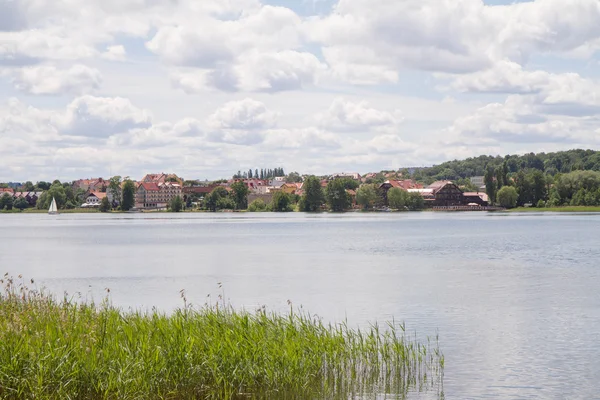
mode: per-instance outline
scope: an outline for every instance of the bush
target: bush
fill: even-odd
[[[286,193],[281,191],[277,191],[274,195],[271,203],[272,211],[277,212],[285,212],[292,211],[291,206],[291,200],[290,196]]]
[[[515,188],[511,186],[504,186],[498,191],[497,196],[497,201],[501,207],[510,208],[514,208],[517,204],[518,198],[519,196]]]
[[[261,199],[255,199],[248,207],[248,211],[251,212],[263,212],[267,210],[267,204]]]
[[[111,207],[110,203],[107,197],[103,197],[105,198],[102,198],[99,209],[100,212],[106,212],[110,211]]]
[[[183,208],[183,201],[181,197],[180,196],[176,196],[170,201],[169,206],[171,212],[181,212]]]

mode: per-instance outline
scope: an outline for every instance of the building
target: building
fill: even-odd
[[[107,192],[91,191],[87,196],[83,205],[82,203],[82,207],[95,207],[99,206],[102,200],[106,197],[107,197]]]
[[[80,189],[86,192],[91,191],[106,191],[106,189],[109,185],[110,182],[105,180],[102,178],[92,178],[88,179],[80,179],[73,182],[72,187],[75,192]]]
[[[44,192],[40,191],[33,191],[31,192],[15,192],[13,195],[14,200],[16,200],[19,198],[24,198],[28,203],[30,207],[35,207],[37,203],[37,201],[42,194]]]
[[[160,183],[173,182],[177,183],[183,187],[183,181],[177,175],[173,174],[157,173],[159,174],[147,174],[142,178],[141,182],[150,183]]]
[[[143,182],[143,181],[138,184],[135,197],[135,204],[136,208],[166,208],[170,201],[177,196],[183,197],[183,192],[182,187],[179,183],[167,182],[162,183],[148,182]]]
[[[464,196],[462,190],[457,185],[450,181],[436,181],[427,188],[432,190],[433,200],[429,199],[425,201],[429,201],[431,206],[442,207],[455,206],[464,205]]]
[[[9,193],[11,196],[14,195],[14,189],[10,188],[0,188],[0,196],[2,196],[6,193]]]
[[[489,198],[487,194],[483,192],[464,192],[463,195],[463,199],[464,205],[477,205],[485,207],[489,206]]]

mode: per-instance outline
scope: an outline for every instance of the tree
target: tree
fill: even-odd
[[[173,198],[170,202],[170,211],[173,212],[181,212],[183,209],[184,204],[183,203],[183,199],[178,195]]]
[[[48,190],[41,195],[37,202],[37,207],[40,209],[47,209],[49,208],[53,198],[56,200],[57,206],[60,209],[64,207],[67,201],[65,189],[62,184],[58,181],[54,181]]]
[[[121,194],[122,196],[121,189],[121,177],[119,176],[115,176],[111,178],[110,177],[109,183],[108,190],[111,194],[113,199],[113,202],[120,205],[122,200],[121,199]]]
[[[498,191],[497,196],[497,201],[501,207],[510,208],[514,208],[517,204],[518,198],[519,196],[516,189],[511,186],[504,186]]]
[[[40,182],[37,182],[36,186],[40,191],[44,191],[49,190],[49,189],[51,185],[50,183],[42,181],[38,181]]]
[[[423,209],[425,205],[425,202],[423,197],[418,193],[409,193],[407,199],[407,206],[410,211],[418,211]]]
[[[488,195],[491,201],[493,202],[496,197],[496,185],[494,181],[494,170],[492,166],[488,164],[484,177],[484,181],[486,188],[486,192]]]
[[[343,182],[345,189],[350,190],[356,190],[358,189],[360,185],[359,182],[353,179],[349,178],[336,178]]]
[[[122,195],[121,210],[128,211],[135,206],[135,194],[136,188],[132,180],[126,179],[123,184],[122,191]]]
[[[285,180],[288,183],[297,183],[302,182],[302,178],[298,172],[292,172],[288,174]]]
[[[102,198],[99,208],[99,211],[105,213],[103,212],[107,212],[111,210],[111,205],[108,199],[106,196]]]
[[[23,191],[30,192],[35,190],[35,188],[32,182],[30,181],[28,181],[24,183],[22,189]]]
[[[409,194],[408,192],[396,187],[390,188],[387,194],[388,202],[389,206],[394,209],[401,210],[405,209],[407,207]]]
[[[255,199],[248,207],[248,211],[251,212],[262,212],[266,211],[267,207],[266,203],[261,199]]]
[[[533,197],[531,187],[532,186],[529,178],[522,169],[517,174],[515,181],[518,194],[518,198],[517,203],[518,206],[522,206],[526,204],[531,203]]]
[[[328,183],[326,190],[326,196],[327,202],[331,210],[335,212],[341,212],[346,210],[351,207],[351,197],[347,192],[344,183],[344,179],[334,179]]]
[[[29,207],[29,204],[25,198],[21,197],[14,201],[13,207],[18,209],[22,211],[24,209]]]
[[[378,199],[378,194],[376,188],[372,185],[365,184],[359,188],[356,194],[356,200],[358,204],[362,206],[366,210],[372,208]]]
[[[232,193],[232,197],[235,203],[235,208],[239,210],[243,210],[247,208],[248,204],[247,202],[247,198],[249,190],[245,183],[241,181],[237,181],[231,185]]]
[[[226,204],[222,200],[223,198],[227,198],[228,194],[226,189],[221,186],[217,186],[212,192],[206,196],[205,201],[205,207],[209,210],[214,212],[218,209]]]
[[[314,212],[320,210],[325,200],[323,192],[320,181],[317,177],[313,176],[308,176],[303,185],[303,195],[300,201],[301,208],[300,206],[301,211]]]
[[[291,211],[290,207],[291,201],[290,195],[282,191],[278,191],[274,193],[272,200],[272,211],[277,212],[284,212]]]
[[[0,199],[0,210],[11,210],[13,207],[13,196],[8,193],[4,193]]]
[[[541,201],[545,201],[547,196],[547,189],[545,177],[542,171],[538,170],[534,170],[531,174],[532,192],[532,203],[537,204]]]
[[[504,186],[506,184],[504,180],[503,170],[502,165],[499,165],[495,170],[495,172],[497,187],[498,190]]]

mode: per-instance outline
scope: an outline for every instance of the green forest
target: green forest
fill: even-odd
[[[460,160],[449,161],[435,166],[415,170],[411,176],[416,180],[427,184],[437,180],[452,180],[464,185],[473,190],[467,178],[475,176],[484,176],[487,194],[501,205],[509,207],[529,205],[540,207],[576,206],[600,206],[600,151],[577,149],[552,153],[531,153],[523,155],[508,155],[504,157],[482,156]]]

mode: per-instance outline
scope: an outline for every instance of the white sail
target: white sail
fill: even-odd
[[[58,212],[57,206],[56,203],[54,196],[50,206],[48,213],[51,214],[57,214]]]

